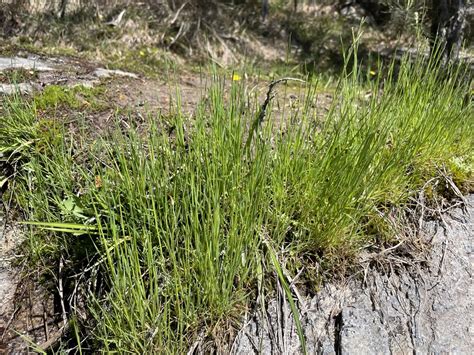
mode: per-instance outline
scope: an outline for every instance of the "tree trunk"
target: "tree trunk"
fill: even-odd
[[[466,16],[466,0],[433,0],[431,24],[431,50],[432,54],[438,54],[444,62],[455,60],[458,58],[463,39]]]

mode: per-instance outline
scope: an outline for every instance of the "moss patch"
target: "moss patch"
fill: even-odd
[[[67,87],[56,85],[50,85],[40,94],[33,99],[37,109],[44,110],[52,108],[67,108],[76,109],[85,108],[94,111],[99,111],[105,107],[100,97],[105,93],[105,88],[101,86],[90,88],[83,86]]]
[[[172,59],[170,54],[163,51],[157,48],[149,47],[141,47],[136,49],[122,50],[118,50],[118,51],[111,49],[111,54],[107,56],[105,61],[109,63],[108,67],[112,69],[119,69],[145,75],[151,78],[157,77],[155,76],[163,71],[156,69],[166,69],[171,68],[176,65],[176,61]]]
[[[454,183],[460,188],[463,193],[474,193],[474,152],[470,156],[458,157],[452,158],[448,166],[453,178]]]

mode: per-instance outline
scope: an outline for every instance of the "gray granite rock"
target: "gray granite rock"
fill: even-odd
[[[0,84],[0,94],[7,95],[11,95],[16,93],[21,94],[30,94],[35,90],[35,86],[33,84],[29,83],[20,83],[16,84]]]
[[[474,194],[467,198],[467,212],[459,209],[444,217],[444,223],[436,228],[431,224],[432,244],[428,265],[415,264],[389,272],[382,272],[376,269],[369,270],[364,280],[351,280],[344,284],[328,284],[313,298],[304,300],[304,305],[299,304],[306,340],[306,346],[308,354],[472,354],[474,347],[474,290],[472,277],[474,262]],[[288,305],[280,300],[271,300],[264,316],[261,312],[254,316],[239,333],[231,350],[232,354],[272,353],[297,354],[302,352]]]
[[[55,69],[51,65],[44,61],[33,57],[28,58],[16,57],[0,57],[0,71],[7,69],[21,69],[43,71],[50,71]]]
[[[120,70],[111,70],[102,68],[98,68],[94,71],[94,75],[100,78],[108,78],[114,76],[119,76],[133,78],[138,78],[138,75],[133,73],[127,72]]]

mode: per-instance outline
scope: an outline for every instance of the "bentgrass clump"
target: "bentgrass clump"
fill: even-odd
[[[434,63],[403,60],[395,78],[393,72],[370,83],[370,96],[361,90],[356,59],[351,73],[345,72],[339,84],[332,108],[326,116],[314,115],[312,105],[314,87],[308,84],[306,99],[283,133],[273,122],[270,108],[250,145],[246,145],[249,128],[257,110],[248,107],[243,81],[232,83],[230,98],[224,99],[224,82],[217,80],[209,90],[209,100],[201,103],[192,119],[182,115],[178,107],[167,130],[151,119],[147,131],[130,129],[125,132],[117,128],[110,138],[104,138],[94,146],[80,147],[66,136],[60,141],[50,140],[30,156],[29,169],[22,172],[17,194],[28,219],[57,231],[32,238],[39,256],[43,251],[51,258],[60,253],[86,268],[88,262],[101,272],[105,280],[101,292],[90,295],[88,306],[96,325],[90,330],[95,346],[105,351],[183,353],[203,328],[205,336],[219,338],[224,332],[219,325],[237,322],[242,310],[247,308],[264,273],[281,277],[283,268],[291,271],[295,268],[288,260],[303,263],[308,260],[350,257],[371,237],[364,232],[364,223],[376,207],[384,203],[402,203],[420,185],[425,175],[434,173],[438,165],[449,162],[453,157],[466,155],[472,147],[472,105],[466,105],[462,98],[469,85],[460,72],[452,71],[451,76],[443,75]],[[263,284],[269,292],[270,281]],[[6,119],[8,127],[14,119]]]

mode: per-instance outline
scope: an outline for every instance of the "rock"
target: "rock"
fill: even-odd
[[[100,82],[99,80],[87,80],[81,79],[69,86],[73,87],[82,87],[91,89],[92,88],[101,83]]]
[[[19,281],[18,270],[16,273],[11,267],[11,262],[14,258],[13,250],[18,247],[21,242],[21,236],[14,230],[9,230],[5,227],[4,218],[5,218],[3,209],[0,209],[0,354],[4,354],[1,350],[3,345],[5,354],[9,353],[6,350],[8,345],[7,343],[1,344],[10,322],[10,318],[14,311],[15,305],[15,297],[16,287]]]
[[[375,269],[369,271],[364,282],[352,280],[345,284],[327,284],[313,299],[306,299],[301,317],[306,338],[308,354],[380,354],[445,353],[470,354],[474,348],[474,288],[472,279],[474,264],[474,194],[467,197],[469,214],[459,209],[444,217],[446,224],[444,228],[440,225],[427,224],[427,229],[433,237],[428,266],[410,265],[391,273],[385,273]],[[293,319],[286,304],[272,300],[265,315],[256,314],[239,333],[231,350],[231,354],[271,353],[280,352],[291,354],[301,353]]]
[[[32,84],[28,83],[19,83],[17,84],[0,84],[0,94],[7,95],[11,95],[16,93],[24,95],[27,94],[31,94],[35,89],[35,88]]]
[[[30,94],[36,91],[41,91],[45,86],[52,85],[59,85],[74,86],[81,85],[90,88],[100,84],[100,79],[105,78],[110,78],[115,76],[124,77],[135,79],[139,78],[137,74],[120,70],[111,70],[103,68],[92,69],[87,68],[87,74],[77,74],[85,69],[81,63],[59,58],[49,58],[46,60],[41,60],[35,57],[24,58],[16,56],[17,57],[0,57],[0,71],[12,69],[35,70],[39,74],[31,82],[27,82],[14,84],[4,83],[0,83],[0,94],[9,95],[16,93],[26,94]]]
[[[0,71],[7,69],[17,69],[19,68],[28,70],[47,71],[55,70],[44,61],[32,57],[28,58],[14,57],[0,57]]]
[[[94,71],[94,75],[100,78],[108,78],[112,76],[119,76],[128,77],[136,79],[138,79],[138,75],[133,73],[127,72],[120,70],[111,70],[102,68],[98,68]]]

